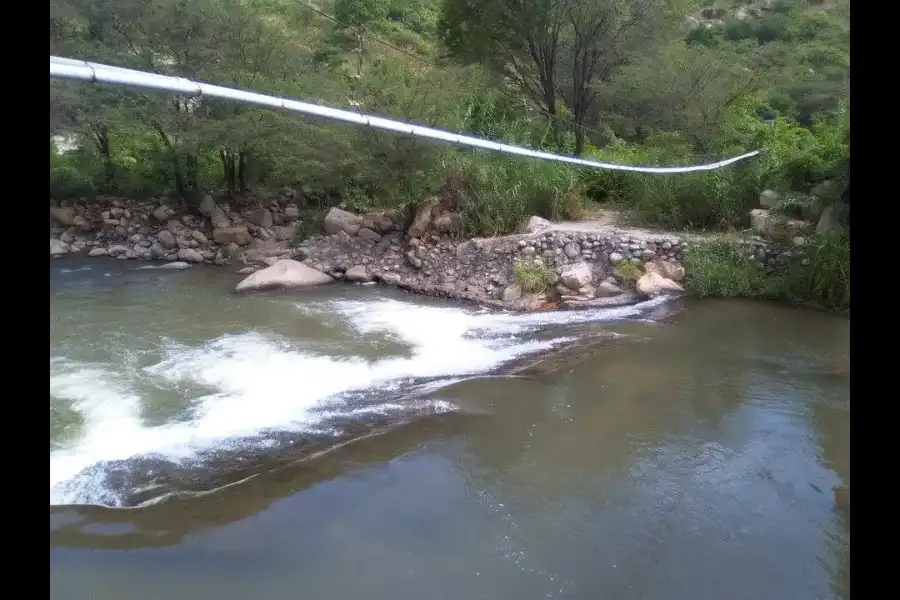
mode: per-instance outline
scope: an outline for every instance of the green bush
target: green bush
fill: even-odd
[[[576,172],[567,166],[526,158],[516,158],[479,151],[454,151],[447,154],[442,162],[437,180],[452,193],[463,216],[465,235],[486,236],[508,234],[516,231],[529,216],[537,215],[550,219],[578,219],[584,214],[584,201]]]
[[[555,279],[553,271],[544,263],[533,260],[519,260],[514,263],[514,280],[521,288],[524,293],[541,293],[548,289],[553,283]]]
[[[613,265],[613,272],[616,277],[626,281],[636,282],[644,273],[643,269],[638,264],[633,262],[630,260],[623,260]]]
[[[759,192],[759,173],[757,165],[752,161],[742,165],[737,165],[718,170],[670,175],[666,175],[600,170],[587,172],[583,175],[588,196],[598,201],[607,202],[630,213],[636,222],[673,229],[697,228],[720,229],[743,226]],[[594,153],[597,159],[621,164],[642,165],[672,164],[687,163],[691,147],[670,133],[665,142],[658,136],[649,138],[653,146],[638,147],[621,142]]]
[[[773,269],[767,268],[750,257],[748,249],[741,249],[732,242],[724,241],[707,244],[694,244],[687,249],[685,256],[687,271],[686,289],[690,294],[702,297],[737,297],[776,300],[842,312],[850,310],[850,243],[847,234],[813,235],[807,241],[804,259],[797,256]]]

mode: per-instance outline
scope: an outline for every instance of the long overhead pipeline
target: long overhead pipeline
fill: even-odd
[[[194,81],[179,77],[167,76],[79,60],[50,56],[50,77],[80,80],[95,83],[115,84],[147,89],[172,92],[189,96],[205,96],[218,98],[325,118],[463,146],[494,151],[505,154],[522,156],[600,169],[657,174],[675,174],[719,169],[760,154],[757,150],[724,160],[702,165],[675,167],[633,166],[601,162],[520,147],[442,130],[320,105]]]

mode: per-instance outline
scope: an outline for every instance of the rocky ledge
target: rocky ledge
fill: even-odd
[[[673,235],[613,229],[583,231],[561,230],[537,216],[531,219],[521,234],[499,238],[467,239],[459,238],[460,214],[443,209],[437,198],[425,202],[410,216],[395,211],[360,216],[335,207],[324,218],[325,234],[310,237],[294,248],[292,242],[303,213],[290,197],[271,200],[264,205],[242,210],[216,202],[207,195],[196,211],[118,198],[101,198],[93,202],[65,202],[50,206],[50,258],[76,253],[120,259],[165,261],[173,269],[199,264],[230,265],[251,276],[238,286],[238,291],[317,285],[336,279],[351,282],[378,282],[422,294],[447,297],[518,310],[525,310],[623,304],[664,293],[680,293],[684,270],[681,261],[688,241]],[[540,285],[523,280],[522,274],[531,273]]]

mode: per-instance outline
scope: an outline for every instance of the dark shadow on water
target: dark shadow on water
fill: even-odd
[[[413,451],[422,444],[437,438],[456,435],[470,428],[473,421],[485,417],[458,413],[450,413],[421,419],[411,423],[395,424],[380,430],[365,432],[360,431],[346,443],[319,453],[309,449],[304,457],[286,464],[274,458],[268,470],[258,470],[264,466],[257,464],[252,480],[220,488],[208,493],[175,495],[157,503],[135,508],[114,508],[95,506],[72,506],[50,507],[50,546],[54,547],[114,550],[160,547],[176,544],[188,536],[236,522],[262,511],[278,500],[319,484],[345,475],[350,471],[388,462]]]

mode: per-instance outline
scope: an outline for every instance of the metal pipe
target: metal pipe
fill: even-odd
[[[657,174],[672,174],[715,170],[759,154],[757,150],[724,160],[708,164],[682,167],[659,167],[622,165],[588,160],[529,149],[491,141],[441,130],[309,103],[193,81],[184,78],[161,75],[84,61],[50,56],[50,77],[81,80],[96,83],[105,83],[123,85],[195,96],[208,96],[321,117],[465,146],[490,150],[502,153],[602,169]]]

